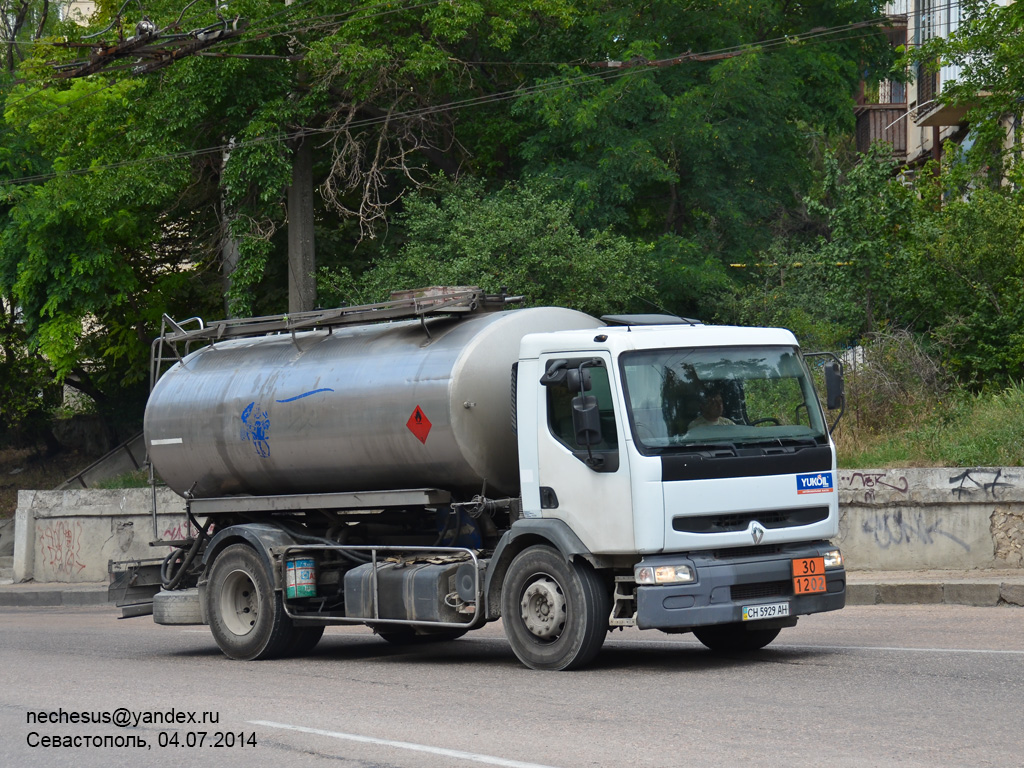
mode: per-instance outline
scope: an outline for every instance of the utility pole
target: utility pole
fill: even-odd
[[[293,313],[314,310],[317,300],[315,274],[316,267],[313,207],[312,139],[308,136],[302,136],[297,141],[293,156],[292,183],[288,190],[288,312]]]
[[[293,313],[313,310],[316,305],[316,290],[315,273],[316,267],[314,229],[313,200],[312,142],[311,136],[301,135],[295,139],[292,173],[292,183],[288,190],[288,312]],[[300,88],[304,85],[306,71],[300,62],[297,71],[297,83]],[[285,0],[285,6],[290,6],[295,0]]]

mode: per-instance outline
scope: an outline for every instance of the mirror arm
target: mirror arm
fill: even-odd
[[[595,467],[595,460],[593,454],[590,440],[588,438],[586,445],[588,457],[586,461],[586,464],[591,467]],[[579,370],[580,391],[579,396],[581,399],[585,397],[583,374],[584,363],[580,363],[578,370]]]

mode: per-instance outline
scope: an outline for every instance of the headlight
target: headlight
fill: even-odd
[[[836,549],[825,552],[823,556],[825,569],[842,567],[844,563],[842,554],[840,550]]]
[[[687,565],[664,565],[658,566],[638,565],[633,569],[636,583],[642,585],[668,584],[679,583],[689,583],[695,581],[695,575],[693,569]]]

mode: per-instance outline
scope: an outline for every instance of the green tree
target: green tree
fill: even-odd
[[[56,401],[53,369],[30,343],[21,311],[12,293],[17,271],[11,265],[0,261],[0,404],[0,435],[31,444],[44,440],[53,448],[53,438],[47,424]],[[0,37],[3,55],[0,70],[0,112],[11,91],[17,70],[34,43],[61,26],[58,20],[68,14],[70,4],[66,2],[39,3],[28,0],[0,0]],[[35,174],[48,169],[41,159],[33,155],[27,143],[0,120],[0,178]],[[0,194],[0,227],[12,208],[11,199]]]
[[[861,333],[873,333],[894,313],[893,298],[903,278],[901,256],[909,222],[915,211],[914,197],[895,175],[897,167],[887,146],[877,143],[856,165],[844,171],[834,153],[829,153],[825,159],[822,193],[819,199],[808,199],[808,210],[823,217],[827,225],[827,232],[817,248],[816,260],[832,272],[829,289],[847,294],[857,306],[856,328]],[[842,318],[848,322],[854,318]]]
[[[3,405],[0,427],[0,442],[11,441],[36,445],[45,440],[53,448],[53,437],[48,425],[56,401],[52,374],[45,360],[40,356],[31,352],[17,311],[7,300],[0,300],[0,401]]]
[[[916,217],[905,272],[909,279],[902,303],[903,319],[917,331],[930,335],[940,351],[944,365],[964,384],[976,388],[1003,387],[1024,378],[1024,210],[1024,197],[1018,188],[983,189],[975,189],[968,197],[949,197],[941,207],[933,207],[931,214]]]
[[[9,101],[5,116],[12,134],[19,138],[18,154],[10,157],[9,168],[25,157],[36,158],[33,166],[49,170],[27,181],[13,173],[15,183],[7,185],[6,212],[0,231],[0,270],[5,294],[16,304],[31,344],[51,366],[55,376],[92,397],[105,415],[111,416],[145,394],[148,348],[164,311],[192,315],[207,291],[193,247],[209,226],[201,194],[196,197],[190,160],[165,158],[181,146],[172,138],[155,134],[145,113],[147,102],[136,97],[146,84],[131,80],[109,85],[79,79],[62,90],[50,89],[26,99],[23,86]],[[159,167],[149,174],[138,172],[148,159]],[[63,172],[92,167],[91,173]]]
[[[907,292],[906,252],[911,222],[924,209],[899,175],[889,148],[879,143],[866,156],[847,157],[836,151],[826,152],[816,190],[805,199],[808,214],[819,220],[820,234],[815,240],[807,242],[777,240],[763,255],[759,266],[750,271],[758,277],[745,290],[741,310],[746,321],[791,327],[813,344],[835,348],[845,346],[910,314],[899,304]]]
[[[236,312],[282,311],[286,188],[298,144],[313,145],[319,263],[350,272],[360,288],[407,276],[433,283],[476,274],[489,258],[491,277],[537,298],[603,311],[648,297],[669,309],[712,319],[730,301],[730,260],[750,256],[781,232],[808,185],[807,139],[849,127],[851,97],[863,65],[883,70],[886,47],[878,30],[841,27],[877,15],[876,3],[656,1],[643,6],[599,0],[470,0],[400,4],[355,0],[343,8],[324,0],[285,5],[267,0],[239,0],[223,18],[212,7],[154,0],[143,7],[103,0],[89,27],[57,26],[13,57],[21,83],[3,82],[3,144],[0,150],[0,291],[19,310],[28,344],[62,377],[111,405],[145,389],[145,355],[162,315],[219,314],[226,273]],[[417,226],[420,220],[465,222],[476,205],[538,218],[534,223],[493,215],[491,238]],[[479,185],[451,187],[452,202],[412,193],[438,173],[478,178]],[[724,49],[728,57],[642,67],[646,59]],[[134,37],[132,56],[93,58],[93,48],[125,45]],[[525,231],[545,245],[539,261],[521,242]],[[189,56],[204,38],[223,34],[226,41]],[[138,24],[147,20],[158,32],[151,46]],[[626,68],[590,67],[612,59],[636,64]],[[635,278],[650,275],[661,295]],[[384,247],[377,238],[393,222]]]
[[[747,261],[786,229],[789,212],[798,207],[811,179],[808,146],[814,136],[843,133],[852,129],[853,98],[865,67],[884,72],[891,57],[879,29],[865,28],[852,37],[842,25],[877,17],[877,3],[698,2],[682,3],[657,0],[638,6],[592,4],[590,13],[582,16],[562,55],[591,63],[563,69],[558,76],[576,78],[573,88],[559,88],[557,79],[544,80],[553,87],[522,99],[516,112],[534,125],[520,152],[528,171],[559,179],[582,227],[609,227],[653,241],[666,235],[676,237],[729,261]],[[813,29],[818,34],[805,39],[799,35]],[[687,52],[710,54],[688,58]]]
[[[437,193],[424,190],[411,196],[399,218],[408,240],[394,254],[379,260],[358,282],[332,281],[340,299],[346,300],[355,295],[366,301],[385,299],[389,291],[434,284],[451,285],[477,285],[495,294],[503,287],[526,296],[529,304],[563,306],[598,315],[609,312],[651,309],[647,302],[653,299],[651,248],[606,231],[583,234],[573,225],[570,204],[551,195],[550,185],[536,179],[523,185],[510,184],[491,194],[486,193],[481,183],[472,181],[443,187]]]

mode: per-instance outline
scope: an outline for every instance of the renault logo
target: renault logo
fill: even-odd
[[[759,545],[763,539],[766,531],[758,522],[753,522],[750,528],[750,532],[755,545]]]

